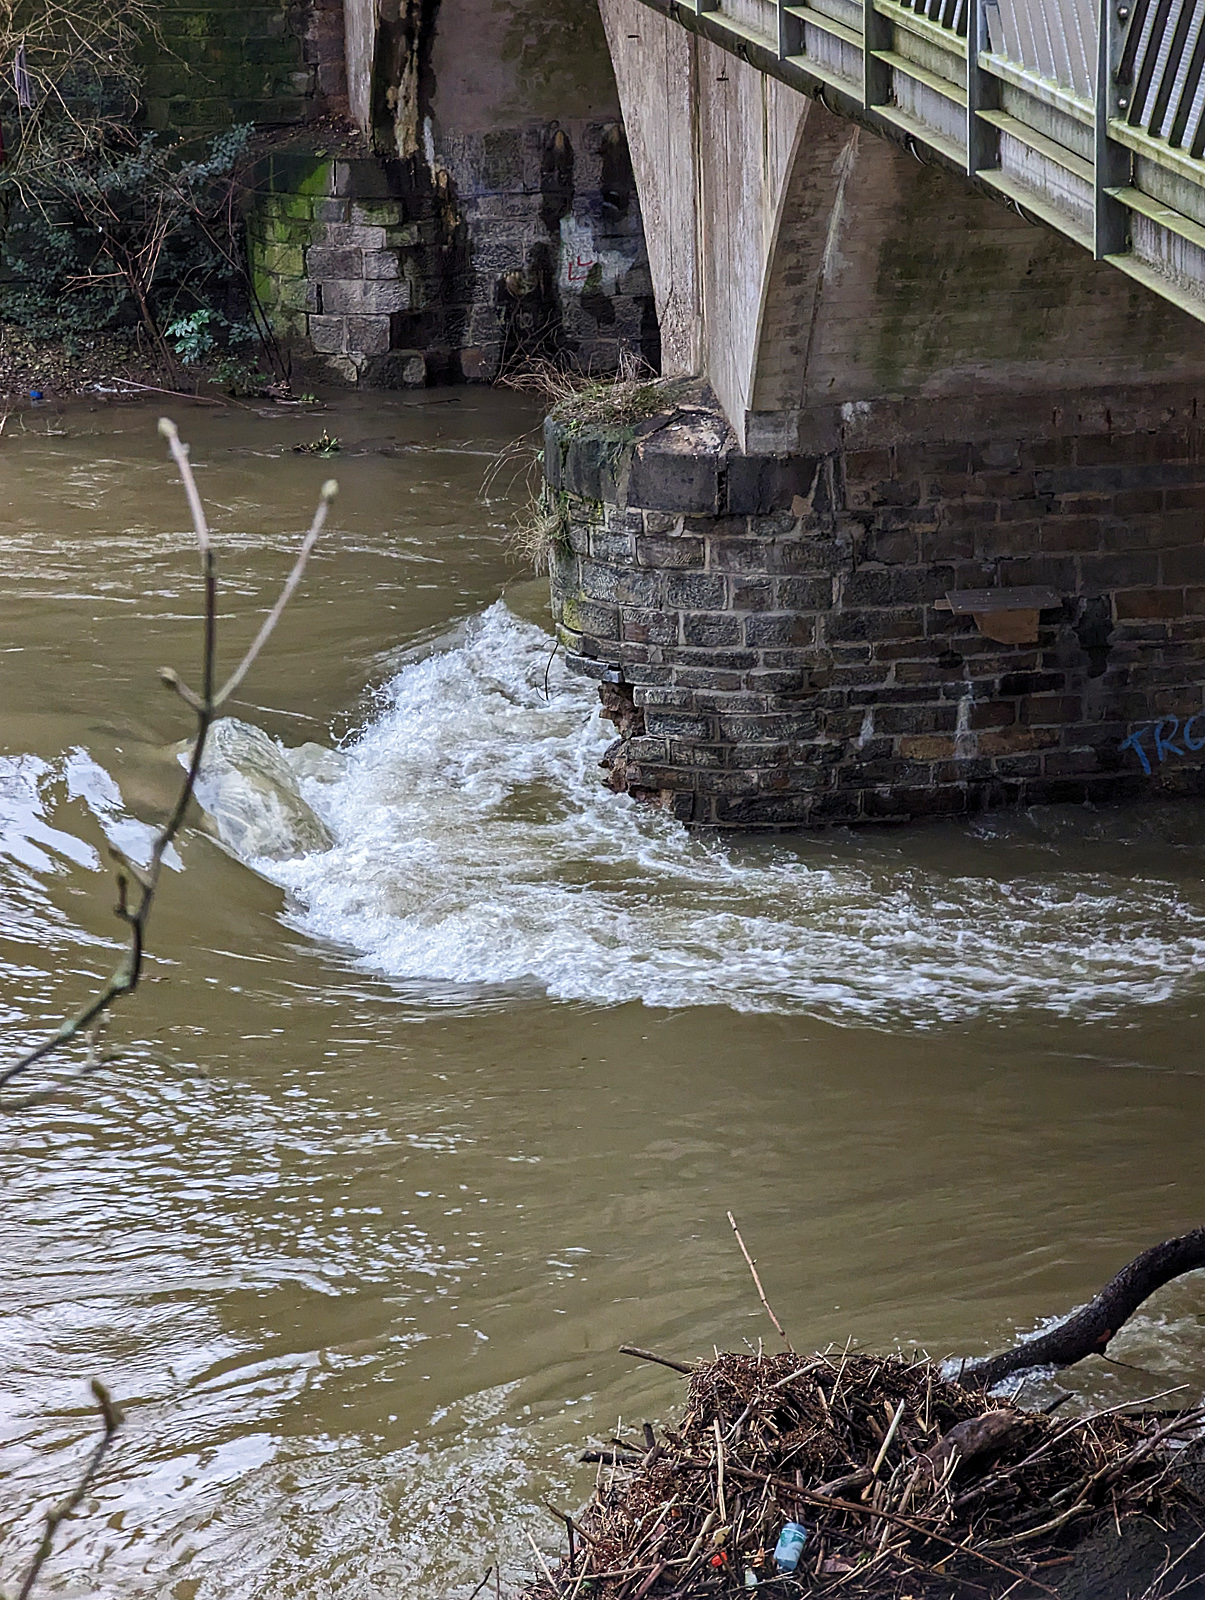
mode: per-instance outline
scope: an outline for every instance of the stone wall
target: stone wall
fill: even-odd
[[[409,230],[400,280],[410,285],[404,305],[397,291],[365,287],[357,298],[373,303],[363,314],[391,316],[390,349],[364,351],[342,341],[345,330],[317,320],[312,343],[333,376],[383,382],[400,366],[376,355],[419,351],[431,376],[486,381],[538,360],[571,361],[592,371],[612,371],[625,350],[659,360],[656,318],[638,201],[611,63],[597,9],[581,0],[407,0],[389,9],[371,0],[346,0],[344,36],[350,113],[362,139],[360,154],[381,162],[384,187],[357,178],[353,193],[329,197],[380,202],[391,214],[342,220],[335,225]],[[316,284],[328,270],[327,249],[382,248],[315,235]],[[342,290],[337,311],[323,290],[324,316],[344,316]]]
[[[250,123],[269,128],[293,126],[325,111],[346,112],[346,92],[342,46],[342,7],[325,0],[299,5],[293,0],[270,0],[250,7],[231,0],[188,0],[153,7],[163,49],[156,48],[147,68],[145,117],[148,128],[191,136],[211,133],[233,124]]]
[[[412,0],[389,10],[369,0],[273,0],[248,8],[226,0],[176,0],[155,9],[165,49],[148,62],[147,123],[153,129],[196,137],[242,121],[286,134],[284,144],[255,170],[246,210],[255,285],[276,333],[303,365],[316,355],[319,375],[345,383],[390,386],[444,378],[488,381],[537,359],[572,360],[591,370],[612,371],[624,350],[659,360],[657,325],[634,179],[601,21],[594,6],[571,0]]]
[[[1000,806],[1205,791],[1205,442],[1195,389],[1185,386],[1017,397],[979,406],[878,402],[812,419],[823,446],[807,457],[742,455],[722,415],[698,395],[637,428],[547,428],[545,463],[566,519],[553,570],[554,609],[571,666],[597,680],[620,736],[608,757],[612,785],[657,801],[686,822],[746,828],[907,819]],[[1036,643],[1002,645],[939,605],[948,591],[1023,585],[1053,588],[1060,603],[1043,611]]]
[[[554,185],[557,153],[571,150],[560,129],[532,128],[517,136],[460,135],[458,190],[443,167],[433,174],[423,161],[384,159],[361,152],[319,155],[296,149],[279,150],[258,165],[246,224],[257,291],[279,337],[317,359],[324,374],[341,382],[391,388],[441,378],[487,380],[536,360],[571,358],[594,370],[613,371],[622,349],[642,350],[656,363],[656,324],[622,128],[601,123],[582,130],[574,183]]]
[[[256,174],[256,201],[247,214],[248,242],[256,290],[278,336],[307,356],[315,354],[326,375],[340,381],[391,387],[420,386],[428,380],[425,354],[406,338],[429,296],[434,223],[413,218],[398,173],[377,159],[361,156],[318,156],[284,150],[264,159]]]

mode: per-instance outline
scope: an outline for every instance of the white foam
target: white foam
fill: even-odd
[[[1205,944],[1205,908],[1173,881],[1125,876],[1123,856],[1107,875],[1014,834],[961,829],[961,860],[982,858],[982,871],[956,872],[928,863],[932,854],[854,833],[750,845],[689,834],[665,814],[604,790],[597,764],[613,730],[599,720],[593,687],[551,667],[549,700],[542,693],[551,640],[498,602],[452,648],[404,668],[382,693],[379,713],[346,752],[347,764],[334,781],[301,781],[305,797],[334,835],[334,849],[288,862],[256,862],[258,869],[290,891],[295,926],[356,953],[366,968],[424,986],[537,986],[555,998],[674,1007],[720,1004],[744,1011],[812,1012],[833,1017],[931,1022],[1026,1007],[1101,1017],[1199,987]]]

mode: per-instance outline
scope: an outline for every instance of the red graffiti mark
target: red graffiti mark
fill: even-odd
[[[567,270],[569,282],[581,282],[585,281],[590,272],[597,263],[593,260],[579,255],[569,260]]]

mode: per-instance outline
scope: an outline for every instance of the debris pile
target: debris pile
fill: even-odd
[[[577,1517],[558,1510],[570,1548],[556,1570],[547,1566],[526,1592],[529,1600],[678,1600],[766,1588],[768,1600],[831,1593],[854,1597],[1057,1595],[1060,1570],[1076,1558],[1069,1552],[1093,1527],[1143,1516],[1161,1523],[1195,1513],[1205,1529],[1205,1508],[1179,1470],[1205,1422],[1205,1410],[1151,1413],[1121,1407],[1076,1417],[1028,1411],[947,1379],[929,1358],[914,1361],[836,1351],[811,1356],[726,1354],[690,1369],[688,1408],[681,1426],[656,1436],[646,1423],[643,1441],[618,1437],[582,1458],[599,1462],[595,1494]]]

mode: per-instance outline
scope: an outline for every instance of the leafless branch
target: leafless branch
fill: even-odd
[[[201,689],[196,693],[170,668],[161,669],[160,678],[177,693],[196,716],[196,733],[186,774],[170,815],[155,837],[148,865],[142,868],[114,846],[109,849],[115,866],[118,898],[114,914],[127,926],[129,943],[121,961],[102,988],[72,1017],[64,1021],[56,1031],[0,1072],[0,1089],[96,1025],[119,998],[134,991],[142,976],[146,931],[167,850],[181,828],[199,776],[208,732],[223,703],[251,667],[300,581],[305,565],[325,522],[329,504],[338,490],[335,480],[325,482],[316,514],[280,595],[248,651],[219,694],[215,690],[217,590],[216,558],[204,509],[193,474],[187,446],[181,442],[175,424],[165,417],[158,424],[179,470],[191,512],[202,566],[204,620]],[[92,1051],[82,1070],[87,1073],[99,1064]],[[11,1101],[6,1109],[18,1109]]]
[[[103,1460],[124,1419],[121,1410],[113,1401],[104,1385],[94,1379],[91,1386],[103,1424],[102,1436],[94,1448],[79,1482],[69,1496],[46,1515],[42,1540],[26,1572],[16,1600],[27,1600],[46,1561],[50,1556],[59,1526],[78,1508],[95,1478]]]
[[[740,1233],[737,1223],[731,1211],[728,1211],[727,1216],[743,1256],[750,1270],[760,1300],[770,1319],[787,1346],[788,1350],[792,1349],[790,1340],[769,1303],[756,1268],[756,1261],[751,1256]]]

